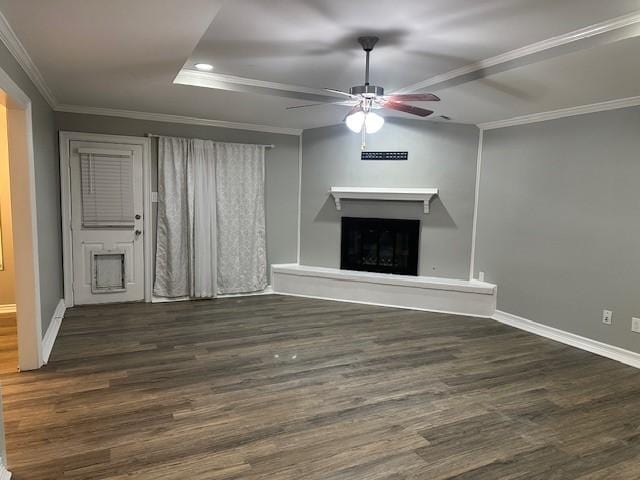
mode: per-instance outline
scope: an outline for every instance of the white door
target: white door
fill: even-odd
[[[137,145],[86,141],[70,141],[70,163],[72,251],[74,304],[83,304],[139,301],[144,299],[143,164],[142,146]]]

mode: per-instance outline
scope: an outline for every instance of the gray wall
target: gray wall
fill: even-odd
[[[303,137],[302,202],[301,217],[301,264],[314,266],[339,267],[340,235],[340,220],[342,215],[387,218],[416,218],[422,221],[419,275],[468,278],[470,256],[478,134],[476,126],[418,121],[388,121],[381,131],[368,137],[368,149],[409,151],[409,161],[360,161],[360,136],[351,132],[343,125],[306,130]],[[328,194],[330,186],[415,187],[438,187],[441,195],[431,202],[431,213],[424,215],[421,204],[397,202],[344,201],[341,212],[336,210],[333,199]]]
[[[60,195],[58,144],[54,113],[15,59],[1,42],[0,45],[0,66],[29,97],[32,103],[37,219],[42,329],[42,334],[45,334],[57,305],[63,294]],[[14,206],[14,212],[19,213],[19,206]]]
[[[143,136],[148,133],[173,136],[209,139],[220,141],[265,144],[274,144],[275,148],[266,150],[266,185],[265,189],[266,205],[266,223],[267,259],[269,263],[288,263],[295,262],[297,258],[297,228],[299,137],[295,136],[213,127],[169,123],[101,116],[64,113],[56,112],[57,129],[64,131],[86,132],[118,135]],[[152,142],[152,157],[154,177],[153,184],[157,186],[157,142]]]
[[[640,353],[640,335],[630,332],[631,317],[640,315],[640,108],[630,108],[489,131],[485,132],[479,207],[476,259],[476,271],[486,271],[486,279],[498,284],[498,308],[509,313]],[[613,326],[602,325],[602,309],[613,309]]]

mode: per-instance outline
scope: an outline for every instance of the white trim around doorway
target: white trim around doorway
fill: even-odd
[[[39,369],[42,365],[42,337],[39,260],[37,222],[35,178],[35,163],[33,133],[32,104],[30,97],[22,90],[4,70],[0,68],[0,88],[7,94],[7,116],[9,148],[9,161],[12,205],[21,205],[20,215],[13,215],[14,262],[16,266],[15,283],[15,296],[18,313],[17,317],[19,370]]]
[[[13,477],[12,476],[11,472],[7,470],[6,466],[2,465],[0,465],[0,480],[9,480]]]
[[[64,283],[64,303],[66,308],[74,306],[73,289],[73,268],[71,218],[71,192],[69,154],[69,146],[71,141],[89,141],[109,143],[122,143],[141,146],[143,150],[143,191],[144,239],[144,302],[152,302],[153,261],[152,252],[152,204],[151,199],[152,195],[151,168],[151,150],[150,139],[146,137],[127,136],[61,131],[59,135],[60,145],[60,163],[63,257]]]

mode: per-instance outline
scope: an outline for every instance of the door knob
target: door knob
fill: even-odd
[[[142,231],[140,230],[135,230],[135,232],[134,232],[136,237],[139,237],[142,233]]]
[[[135,217],[136,220],[140,220],[141,219],[141,215],[140,214],[136,214]]]

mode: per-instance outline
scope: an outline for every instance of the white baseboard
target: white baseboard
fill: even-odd
[[[0,480],[10,480],[12,475],[10,471],[8,471],[6,467],[2,465],[0,465]]]
[[[482,317],[490,317],[495,313],[496,285],[475,281],[418,276],[393,275],[365,272],[356,272],[330,268],[306,266],[294,264],[272,265],[272,284],[275,293],[280,294],[372,305]]]
[[[42,344],[42,354],[43,364],[47,363],[55,342],[66,310],[64,299],[60,299],[43,339]]]
[[[617,361],[636,368],[640,368],[640,354],[618,347],[607,344],[535,322],[518,316],[497,310],[492,318],[501,323],[547,338]]]
[[[16,313],[16,305],[14,304],[3,304],[5,305],[0,305],[0,314],[5,314]],[[1,477],[0,480],[2,480]]]

